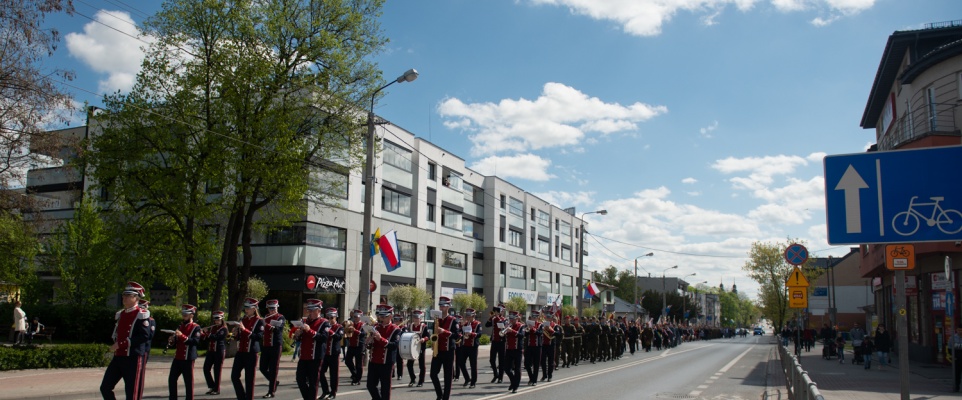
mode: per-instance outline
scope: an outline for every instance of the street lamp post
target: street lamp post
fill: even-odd
[[[579,263],[578,276],[577,283],[578,291],[584,290],[583,287],[583,272],[584,266],[583,262],[584,248],[584,241],[585,231],[584,216],[591,214],[595,214],[606,215],[608,211],[603,209],[595,211],[583,213],[580,222],[580,234],[579,238],[580,242],[578,251]],[[581,317],[583,309],[583,293],[576,293],[578,299],[577,306],[578,316]]]
[[[634,307],[633,305],[634,313],[634,320],[637,320],[638,316],[638,306],[639,308],[638,299],[638,259],[642,257],[648,257],[653,256],[653,252],[651,252],[635,258],[634,261]]]
[[[666,282],[665,273],[670,269],[677,269],[678,267],[676,264],[675,266],[667,268],[663,271],[663,305],[662,309],[661,314],[664,318],[667,322],[667,304],[666,300],[667,296]]]
[[[366,157],[364,178],[365,192],[362,239],[362,263],[360,272],[359,293],[359,308],[363,310],[370,310],[372,292],[369,285],[372,280],[373,267],[371,251],[373,206],[375,197],[374,193],[375,169],[374,165],[375,117],[373,109],[376,96],[379,92],[395,83],[410,82],[414,81],[419,75],[415,69],[410,69],[402,75],[373,92],[371,96],[371,104],[368,115],[367,124]]]

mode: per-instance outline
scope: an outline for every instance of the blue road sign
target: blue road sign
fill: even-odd
[[[962,169],[962,145],[932,148],[876,152],[828,156],[824,158],[825,187],[828,240],[831,244],[894,243],[962,240],[962,188],[955,177]]]
[[[784,253],[784,257],[788,263],[796,266],[804,264],[808,259],[808,252],[806,247],[800,244],[790,244],[786,249]]]

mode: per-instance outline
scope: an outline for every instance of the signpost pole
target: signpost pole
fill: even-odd
[[[905,270],[898,270],[895,272],[896,288],[896,294],[895,298],[897,313],[896,318],[899,350],[898,348],[901,400],[910,400],[910,394],[909,381],[910,377],[908,353],[908,339],[906,301],[905,282]]]

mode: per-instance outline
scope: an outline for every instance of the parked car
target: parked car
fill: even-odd
[[[764,330],[760,327],[755,327],[753,331],[753,336],[765,335],[764,334]]]

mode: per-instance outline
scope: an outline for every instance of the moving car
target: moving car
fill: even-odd
[[[753,332],[753,336],[764,335],[764,330],[760,327],[755,327]]]

